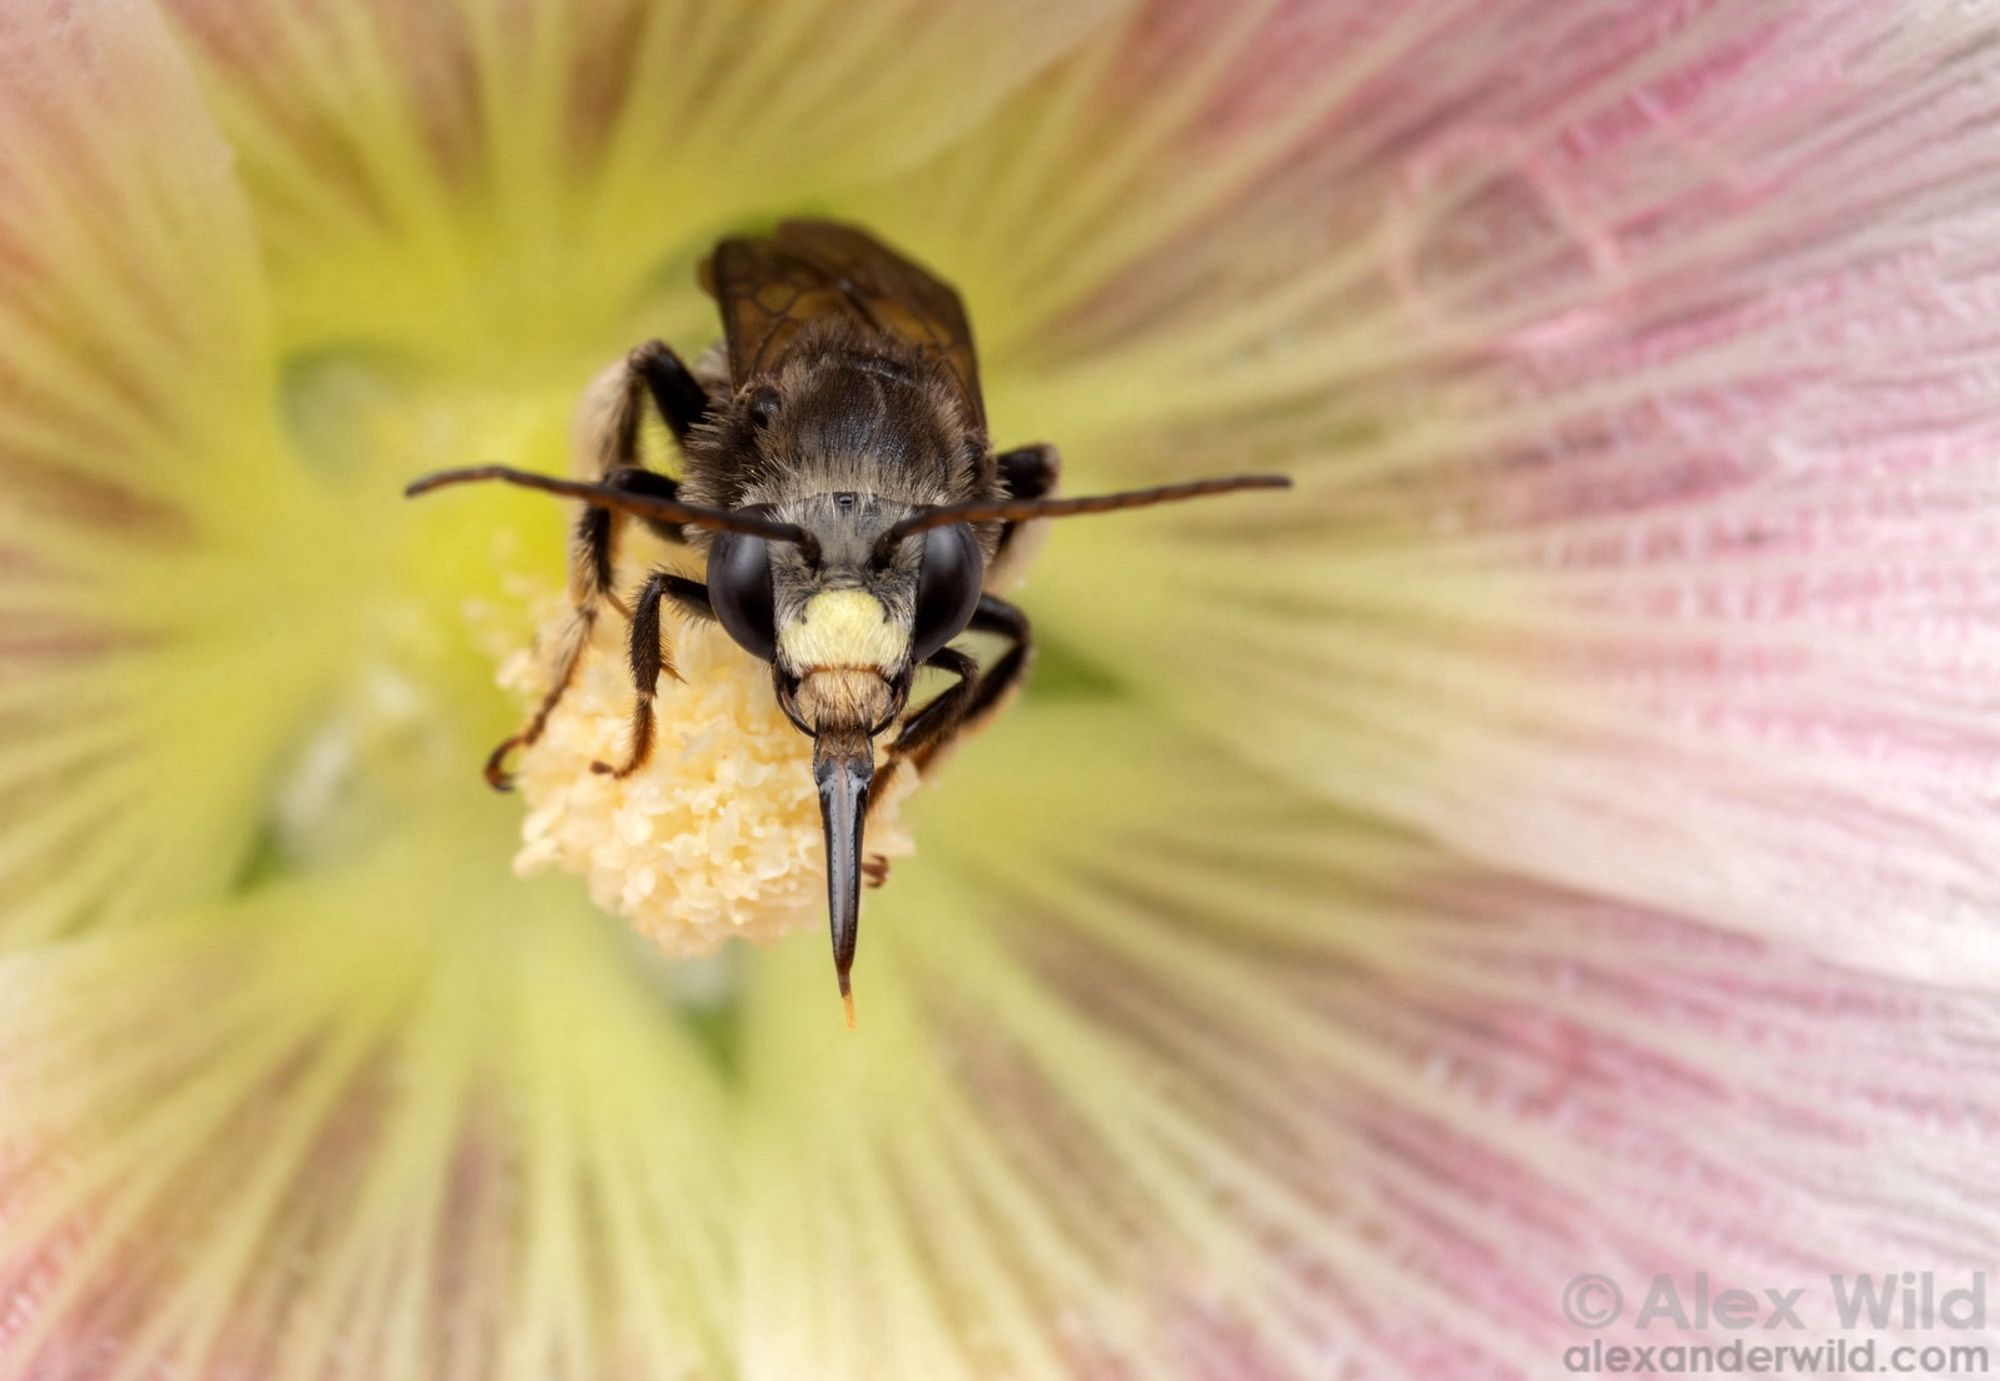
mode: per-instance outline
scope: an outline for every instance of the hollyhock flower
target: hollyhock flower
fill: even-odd
[[[1653,1277],[1789,1291],[1837,1271],[1962,1271],[1993,1259],[1996,1033],[2000,350],[2000,20],[1974,6],[1760,3],[827,3],[14,0],[0,24],[0,1377],[1524,1377],[1557,1374],[1580,1343],[1730,1338],[1713,1324],[1633,1334],[1633,1307]],[[685,925],[792,930],[812,865],[746,660],[689,634],[687,696],[661,702],[685,769],[592,853],[576,819],[484,791],[477,765],[532,691],[534,612],[561,578],[564,512],[531,494],[401,500],[413,475],[478,459],[562,471],[571,409],[597,369],[653,335],[695,353],[716,331],[691,269],[718,235],[796,213],[868,224],[961,286],[979,334],[996,437],[1060,444],[1073,492],[1244,468],[1289,470],[1293,494],[1063,526],[1022,593],[1045,649],[1031,693],[900,808],[912,854],[868,904],[859,1033],[841,1031],[821,937],[674,946]]]

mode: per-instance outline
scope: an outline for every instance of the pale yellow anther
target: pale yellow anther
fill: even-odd
[[[552,717],[541,741],[518,756],[517,786],[529,807],[515,869],[524,874],[556,867],[583,876],[597,905],[625,916],[668,954],[709,953],[731,935],[767,941],[801,928],[824,929],[826,904],[822,826],[810,763],[811,743],[777,708],[768,666],[745,653],[713,626],[682,624],[669,632],[683,681],[663,677],[658,684],[656,746],[650,761],[628,780],[591,772],[593,760],[620,761],[627,746],[634,692],[625,656],[629,624],[607,610],[572,687]],[[907,769],[877,775],[866,850],[891,859],[910,855],[914,846],[897,808],[915,785],[915,773]],[[501,681],[527,705],[540,695],[549,674],[545,659],[522,651],[504,666]],[[553,646],[569,618],[562,600],[548,605],[540,641]]]

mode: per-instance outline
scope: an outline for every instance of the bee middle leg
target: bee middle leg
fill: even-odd
[[[512,752],[538,742],[551,716],[573,682],[584,652],[590,644],[601,605],[607,602],[631,615],[613,588],[619,516],[601,508],[587,507],[579,518],[571,544],[571,618],[548,690],[525,726],[493,749],[484,766],[485,780],[497,791],[511,790],[513,778],[506,765]],[[668,499],[677,497],[677,484],[670,478],[633,464],[612,469],[603,479],[606,484],[635,493]],[[657,529],[666,540],[680,542],[680,533],[663,525]]]
[[[635,704],[627,759],[617,767],[603,761],[592,762],[592,771],[623,780],[638,771],[650,758],[654,741],[654,701],[659,677],[664,674],[680,679],[662,640],[660,616],[662,603],[669,599],[692,617],[713,619],[706,585],[669,571],[659,570],[652,573],[635,603],[628,656],[635,686]]]
[[[572,599],[580,618],[593,618],[599,600],[611,602],[629,617],[631,612],[619,598],[614,587],[617,543],[622,524],[629,520],[625,515],[594,506],[584,508],[572,540]],[[604,474],[602,483],[627,492],[669,500],[678,499],[678,484],[672,478],[630,463],[613,468]],[[674,525],[641,519],[661,540],[680,546],[685,539]]]

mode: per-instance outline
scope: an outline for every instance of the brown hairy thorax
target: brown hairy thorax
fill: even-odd
[[[866,333],[851,320],[831,318],[815,322],[798,340],[778,370],[711,407],[707,419],[688,433],[682,493],[690,502],[731,509],[759,504],[784,505],[836,492],[858,492],[911,507],[1001,496],[984,431],[965,418],[950,379],[918,350],[892,337]]]

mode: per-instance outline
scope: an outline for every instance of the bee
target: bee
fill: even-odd
[[[598,473],[575,481],[494,465],[439,471],[409,485],[410,497],[469,482],[500,481],[585,503],[572,545],[573,622],[548,692],[524,728],[495,748],[485,767],[490,785],[508,789],[508,755],[537,741],[572,680],[605,604],[628,614],[635,703],[626,760],[593,768],[622,779],[642,768],[653,750],[655,683],[673,667],[661,634],[662,606],[720,625],[738,645],[770,665],[777,705],[813,743],[812,764],[823,819],[830,928],[838,985],[852,1025],[851,974],[858,932],[865,827],[878,738],[895,730],[884,757],[923,770],[957,737],[989,720],[1024,680],[1034,652],[1027,616],[995,593],[1021,553],[1024,524],[1288,484],[1282,475],[1240,475],[1088,497],[1056,498],[1059,456],[1047,443],[995,452],[989,441],[971,328],[956,290],[861,229],[825,221],[786,221],[767,237],[723,239],[699,268],[700,283],[721,310],[723,342],[692,370],[662,341],[643,343],[605,377],[580,449]],[[627,603],[612,587],[617,536],[630,519],[707,557],[705,583],[659,568]],[[639,463],[639,421],[648,400],[679,445],[683,472],[672,478]],[[1005,648],[986,666],[951,643],[967,631],[997,636]],[[912,682],[927,667],[952,678],[944,689],[913,709]]]

